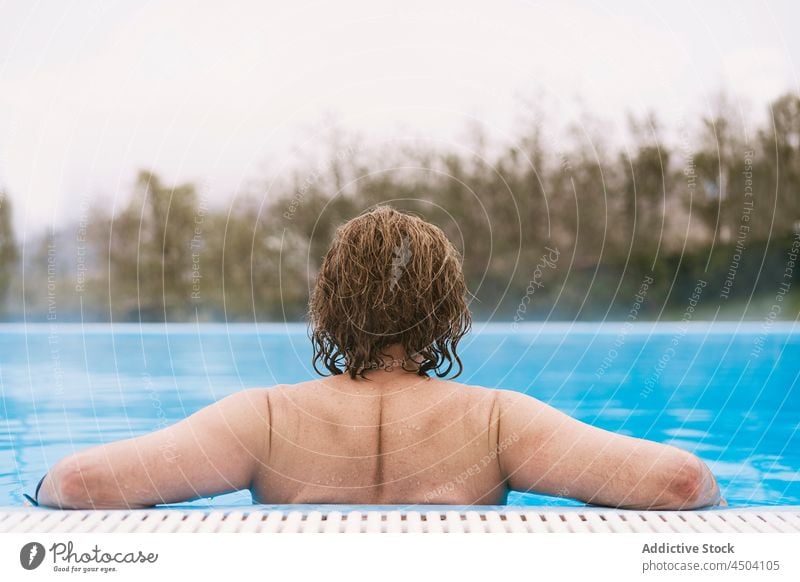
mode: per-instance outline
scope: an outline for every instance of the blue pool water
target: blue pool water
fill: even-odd
[[[527,392],[582,420],[610,430],[678,445],[703,457],[718,477],[731,506],[800,504],[800,329],[778,323],[766,329],[759,324],[554,324],[537,326],[479,325],[465,341],[463,356],[466,366],[460,381]],[[174,324],[100,326],[58,325],[0,326],[0,505],[18,505],[43,472],[60,457],[89,445],[125,438],[161,428],[240,388],[295,382],[311,378],[309,345],[304,325],[240,326]],[[511,504],[542,505],[575,504],[568,500],[517,494],[508,498]],[[194,503],[225,505],[250,503],[249,493],[236,493]]]

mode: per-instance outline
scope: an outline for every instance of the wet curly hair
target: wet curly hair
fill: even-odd
[[[364,377],[365,371],[385,366],[385,348],[399,344],[414,361],[414,371],[424,377],[431,371],[441,378],[454,371],[453,377],[459,376],[463,367],[457,352],[458,343],[470,329],[471,321],[460,256],[442,230],[418,217],[381,205],[365,212],[340,227],[323,261],[310,299],[309,316],[314,368],[321,375],[349,374],[351,378]]]

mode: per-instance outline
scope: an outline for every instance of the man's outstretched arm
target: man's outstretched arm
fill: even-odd
[[[522,394],[501,390],[498,395],[500,407],[500,443],[511,443],[500,452],[501,467],[511,489],[570,497],[592,504],[625,508],[650,509],[692,509],[720,503],[719,488],[710,470],[698,457],[675,447],[613,433],[580,422],[537,400]]]
[[[39,504],[48,506],[71,509],[90,508],[135,508],[189,500],[250,487],[254,472],[261,462],[265,431],[269,430],[265,390],[246,390],[220,400],[172,426],[135,438],[90,448],[62,459],[47,473],[39,493]]]

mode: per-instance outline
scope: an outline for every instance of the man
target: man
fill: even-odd
[[[295,385],[242,391],[224,399],[167,428],[137,438],[95,447],[61,460],[42,481],[37,501],[44,505],[67,508],[138,508],[249,489],[257,503],[434,504],[504,504],[509,490],[565,495],[591,504],[644,509],[691,509],[720,502],[718,484],[704,463],[693,455],[674,447],[611,433],[580,422],[520,392],[466,386],[444,378],[462,371],[457,346],[471,325],[459,254],[441,230],[419,218],[382,206],[361,215],[341,227],[323,262],[309,305],[315,368],[327,376]]]

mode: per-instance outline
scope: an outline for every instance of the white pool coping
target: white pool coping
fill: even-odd
[[[198,509],[186,507],[140,510],[79,510],[71,511],[10,507],[0,508],[0,533],[113,533],[148,533],[153,532],[192,533],[524,533],[800,533],[800,506],[753,507],[688,511],[646,511],[575,507],[511,507],[437,506],[413,508],[396,506],[317,506],[287,505]]]

